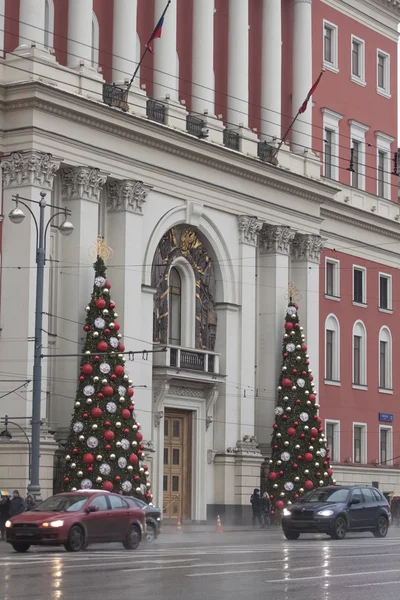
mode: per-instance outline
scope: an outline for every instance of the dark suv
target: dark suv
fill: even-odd
[[[371,531],[375,537],[384,538],[388,533],[390,509],[388,502],[380,491],[374,487],[352,486],[332,486],[330,487],[322,487],[306,493],[301,499],[283,510],[282,523],[283,532],[286,538],[292,540],[298,539],[301,533],[326,533],[334,539],[343,539],[348,531]]]

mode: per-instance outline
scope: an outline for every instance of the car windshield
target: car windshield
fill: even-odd
[[[314,490],[304,495],[300,501],[302,503],[332,503],[347,502],[349,495],[349,490],[345,489],[317,489],[319,490]]]
[[[42,502],[39,506],[34,509],[37,512],[75,512],[81,510],[89,497],[80,495],[57,495],[50,498]]]

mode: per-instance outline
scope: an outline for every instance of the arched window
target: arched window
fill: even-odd
[[[326,318],[325,327],[325,380],[329,382],[339,383],[340,379],[340,325],[335,315],[331,314]]]
[[[44,42],[45,48],[49,50],[54,47],[54,0],[45,0],[45,21]]]
[[[96,15],[93,10],[92,21],[92,54],[91,59],[93,69],[98,69],[99,65],[99,23]]]
[[[180,346],[181,344],[182,299],[182,286],[181,277],[177,269],[173,267],[170,271],[169,276],[169,344]]]
[[[353,352],[353,362],[352,379],[353,385],[360,386],[367,386],[366,350],[367,346],[366,341],[366,328],[362,321],[355,321],[353,328],[352,346]]]
[[[379,335],[379,390],[392,390],[392,338],[390,330],[385,326],[381,328]]]

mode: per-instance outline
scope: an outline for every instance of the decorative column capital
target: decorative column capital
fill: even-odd
[[[263,223],[256,217],[243,215],[238,217],[238,221],[239,237],[240,243],[256,246],[257,242],[258,235],[262,227]]]
[[[297,233],[294,238],[292,245],[292,257],[296,260],[301,260],[313,262],[319,264],[320,260],[320,254],[325,244],[325,240],[321,236],[312,234],[299,234]]]
[[[60,166],[61,159],[52,156],[52,155],[33,150],[33,151],[14,152],[4,157],[1,161],[3,176],[4,188],[14,188],[26,186],[34,186],[46,190],[52,190],[53,186],[54,177]]]
[[[261,254],[280,254],[289,255],[291,250],[291,245],[296,234],[296,232],[287,226],[275,226],[264,223],[259,236],[259,245]]]
[[[92,202],[99,203],[101,190],[107,179],[106,173],[101,173],[99,169],[89,167],[79,166],[77,167],[67,167],[61,170],[61,183],[62,181],[61,191],[63,200],[87,200]]]
[[[112,179],[108,181],[107,192],[107,207],[110,212],[119,211],[126,211],[141,215],[143,214],[143,206],[146,201],[147,196],[152,187],[143,183],[142,181],[132,180],[116,180]]]

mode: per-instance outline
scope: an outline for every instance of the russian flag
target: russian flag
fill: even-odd
[[[164,25],[164,15],[163,15],[158,22],[146,45],[146,47],[152,54],[153,52],[152,41],[155,39],[161,38],[163,23]]]
[[[321,71],[317,79],[309,91],[305,100],[301,106],[298,112],[298,114],[303,114],[306,110],[310,99],[318,86],[324,72],[325,71]]]

